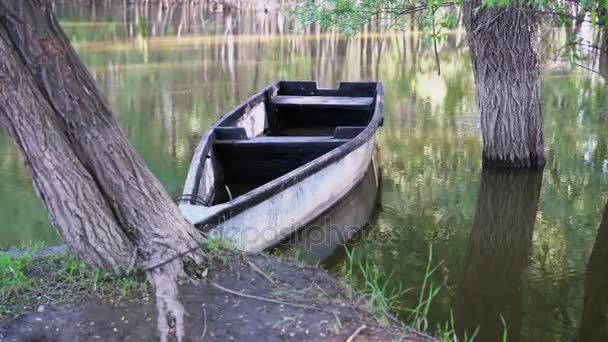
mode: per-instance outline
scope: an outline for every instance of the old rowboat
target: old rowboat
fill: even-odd
[[[266,87],[243,103],[222,116],[204,135],[195,151],[179,203],[181,211],[185,218],[209,236],[232,240],[239,249],[249,252],[259,252],[275,245],[328,210],[360,182],[373,158],[375,134],[382,122],[383,88],[379,82],[341,82],[337,89],[318,88],[316,82],[278,81]]]

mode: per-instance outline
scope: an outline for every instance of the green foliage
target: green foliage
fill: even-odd
[[[458,20],[456,14],[446,9],[459,5],[459,1],[428,0],[427,2],[400,0],[391,1],[379,0],[352,1],[348,0],[321,0],[323,1],[307,2],[293,11],[305,26],[318,22],[323,29],[336,28],[345,35],[352,35],[357,33],[362,26],[373,20],[391,19],[389,26],[403,27],[405,23],[405,16],[409,14],[417,14],[421,16],[414,18],[419,27],[428,29],[427,31],[432,31],[431,27],[433,22],[443,28],[453,28],[457,26]]]
[[[24,291],[28,290],[32,287],[32,283],[26,275],[25,270],[27,266],[31,263],[33,257],[31,253],[26,253],[15,256],[12,256],[7,253],[0,253],[0,299],[9,298],[13,296],[19,296]]]
[[[444,28],[453,28],[457,26],[459,21],[456,8],[461,8],[463,1],[426,0],[426,2],[401,0],[367,0],[361,1],[339,0],[321,0],[308,2],[294,11],[305,26],[318,22],[322,29],[334,28],[346,35],[354,35],[366,24],[373,20],[387,21],[386,26],[400,27],[404,29],[407,17],[426,33],[424,40],[428,42],[436,43],[447,37],[440,32]],[[556,25],[565,26],[570,26],[577,21],[587,21],[604,29],[608,29],[608,0],[582,0],[578,2],[578,15],[571,14],[571,1],[530,0],[526,2],[519,0],[481,0],[481,5],[475,9],[475,12],[488,8],[498,8],[512,6],[525,7],[527,11],[535,12],[551,19]],[[581,43],[574,40],[567,43],[568,49],[564,52],[573,64],[577,59],[576,47]]]
[[[212,253],[219,251],[226,250],[230,250],[235,248],[233,243],[231,240],[219,238],[209,238],[204,241],[205,248],[207,252]]]
[[[208,238],[203,242],[207,255],[212,259],[219,260],[222,264],[226,265],[230,263],[232,259],[232,255],[229,251],[235,249],[234,243],[229,239],[215,238]]]

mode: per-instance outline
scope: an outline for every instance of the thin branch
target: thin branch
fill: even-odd
[[[207,317],[206,310],[207,309],[203,308],[203,313],[204,323],[203,332],[200,339],[202,341],[206,335],[207,331]]]
[[[362,325],[356,329],[348,338],[346,341],[346,342],[350,342],[354,341],[354,339],[360,332],[366,328],[366,326],[364,325]]]
[[[351,317],[353,316],[347,315],[338,311],[321,308],[304,304],[293,303],[269,298],[252,295],[247,294],[228,289],[216,283],[210,283],[211,285],[220,290],[231,294],[237,296],[266,302],[294,307],[305,309],[320,311],[336,315],[345,315]]]
[[[437,6],[433,6],[432,11],[432,26],[433,42],[435,57],[435,59],[437,67],[438,74],[440,77],[441,73],[441,68],[438,50],[437,45],[437,38],[438,40],[435,24],[435,15],[437,10]]]
[[[601,76],[604,76],[600,71],[590,68],[578,63],[574,62],[573,61],[573,65],[574,65],[590,72],[597,74]]]
[[[277,286],[276,282],[268,275],[263,271],[256,265],[252,261],[248,260],[246,260],[250,267],[265,278],[267,280],[274,286]]]

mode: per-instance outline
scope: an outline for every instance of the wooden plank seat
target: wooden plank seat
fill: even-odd
[[[364,126],[337,126],[334,133],[334,138],[337,139],[351,139],[355,137],[362,132],[365,128]]]
[[[363,131],[366,127],[358,126],[339,126],[335,128],[333,136],[326,135],[318,136],[300,136],[296,135],[292,136],[264,136],[248,137],[244,128],[242,127],[219,127],[215,128],[216,141],[235,141],[248,140],[257,143],[277,143],[281,144],[286,143],[307,143],[316,141],[339,140],[347,140],[353,138]]]
[[[298,106],[322,108],[333,108],[356,109],[368,109],[372,106],[374,99],[373,97],[359,97],[337,96],[303,96],[283,95],[279,95],[271,98],[271,104],[276,107],[294,106]]]
[[[235,140],[248,139],[246,131],[243,127],[236,127],[217,127],[214,129],[215,135],[216,140]]]
[[[330,136],[314,137],[295,136],[283,137],[275,137],[262,136],[236,140],[215,140],[214,149],[223,167],[224,176],[228,179],[236,179],[269,181],[279,177],[317,158],[349,141],[349,139],[336,139]]]
[[[260,136],[247,139],[239,139],[215,140],[215,146],[225,146],[240,147],[248,149],[263,149],[263,148],[284,150],[297,149],[300,147],[312,147],[316,146],[323,149],[330,147],[332,149],[345,143],[351,139],[337,139],[331,136]]]

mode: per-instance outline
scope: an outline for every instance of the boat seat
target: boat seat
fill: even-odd
[[[224,169],[225,176],[229,179],[239,179],[269,181],[289,172],[317,158],[349,141],[349,139],[336,139],[330,136],[314,137],[303,136],[275,137],[261,136],[248,139],[234,140],[216,140],[213,147]]]
[[[243,127],[217,127],[214,129],[216,140],[239,140],[248,139],[246,131]]]
[[[336,96],[303,96],[281,95],[271,98],[271,104],[276,107],[296,106],[303,107],[330,108],[359,109],[368,109],[372,106],[374,99],[373,97],[358,97]]]
[[[334,136],[332,136],[336,139],[351,139],[355,137],[363,131],[366,127],[364,126],[339,126],[335,128]]]
[[[258,147],[265,147],[281,149],[290,148],[295,148],[300,145],[309,146],[338,146],[350,140],[351,139],[337,138],[330,136],[259,136],[246,139],[220,139],[216,140],[215,145],[226,146],[240,146],[245,148]]]

